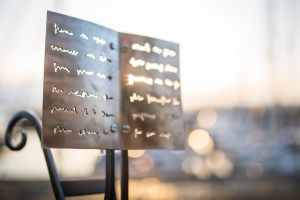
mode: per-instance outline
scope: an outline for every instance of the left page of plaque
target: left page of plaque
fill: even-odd
[[[117,32],[102,26],[71,17],[48,11],[47,16],[44,74],[43,109],[43,121],[42,148],[69,148],[92,149],[120,149],[120,144],[119,131],[112,131],[111,126],[116,127],[120,127],[120,86],[119,53],[116,48],[119,38]]]

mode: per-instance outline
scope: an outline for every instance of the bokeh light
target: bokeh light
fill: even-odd
[[[194,149],[193,147],[193,149],[196,153],[200,155],[204,155],[210,153],[214,148],[214,142],[212,138],[210,137],[209,136],[209,141],[206,146],[200,149]]]
[[[249,179],[257,179],[261,177],[264,171],[264,169],[263,164],[259,163],[252,163],[250,164],[249,164],[246,170],[246,174]]]
[[[154,161],[152,157],[151,156],[147,154],[143,154],[143,155],[137,158],[133,159],[132,164],[133,162],[134,167],[138,170],[143,172],[144,170],[145,172],[150,170],[154,165]]]
[[[183,172],[184,170],[184,173],[191,175],[193,174],[192,167],[191,169],[192,162],[194,158],[195,157],[188,157],[184,159],[182,163],[182,167],[181,165]]]
[[[128,156],[133,158],[137,158],[143,155],[145,151],[146,150],[129,150],[128,152]]]
[[[228,178],[232,175],[233,171],[233,165],[231,161],[227,160],[226,161],[222,166],[223,167],[220,167],[214,170],[214,174],[219,178],[224,179]]]
[[[263,142],[264,137],[262,131],[260,130],[253,130],[249,132],[246,137],[246,142],[248,147],[252,148],[256,148],[260,146]]]
[[[199,179],[203,180],[207,180],[211,178],[212,177],[212,173],[211,172],[204,161],[199,157],[194,157],[191,162],[191,170],[195,176]]]
[[[210,137],[207,131],[201,129],[197,129],[193,131],[192,131],[189,136],[188,139],[188,144],[194,149],[201,149],[207,146],[209,142]]]
[[[201,109],[197,116],[197,121],[199,126],[203,128],[209,128],[213,126],[216,123],[217,119],[217,113],[215,109],[213,108],[204,108],[202,109]]]

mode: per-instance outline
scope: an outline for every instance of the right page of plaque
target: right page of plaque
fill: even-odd
[[[120,131],[122,135],[122,149],[183,149],[185,146],[184,140],[185,136],[180,92],[181,88],[179,60],[179,44],[142,36],[120,33],[120,53],[121,75],[121,106],[122,114],[121,123],[124,131]]]

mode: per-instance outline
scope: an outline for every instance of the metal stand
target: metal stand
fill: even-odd
[[[101,193],[105,193],[105,200],[116,200],[115,185],[115,175],[114,177],[115,166],[114,164],[115,154],[114,150],[106,150],[106,179],[104,180],[71,181],[60,181],[58,175],[53,158],[52,154],[50,149],[43,149],[44,154],[50,178],[51,183],[55,196],[57,200],[64,200],[66,196],[74,196],[92,194]],[[41,139],[42,128],[40,119],[34,112],[30,111],[20,111],[13,116],[8,125],[5,136],[5,143],[9,149],[14,151],[18,151],[22,149],[26,144],[27,138],[27,134],[25,130],[18,130],[21,135],[21,139],[20,143],[16,145],[12,143],[12,131],[14,127],[20,119],[25,119],[29,120],[36,130],[38,134],[40,139]],[[121,200],[128,200],[128,156],[127,151],[122,151],[122,166],[121,189]]]

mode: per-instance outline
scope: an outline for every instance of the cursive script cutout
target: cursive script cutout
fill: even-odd
[[[56,73],[58,69],[60,70],[64,70],[68,72],[68,73],[72,72],[66,67],[62,66],[58,66],[56,62],[54,62],[54,69]]]
[[[144,99],[145,98],[141,96],[136,94],[137,93],[133,93],[133,94],[134,95],[130,96],[130,100],[131,102],[138,101],[143,101]]]
[[[80,130],[79,134],[80,136],[85,135],[95,135],[100,133],[93,131],[87,131],[84,129],[82,130]]]
[[[54,50],[58,51],[65,52],[72,55],[77,56],[79,52],[75,50],[73,50],[63,49],[63,48],[52,45],[51,46],[52,50],[56,51]]]
[[[80,92],[81,91],[75,91],[77,92],[70,91],[69,94],[70,96],[72,94],[73,95],[84,98],[92,98],[90,97],[98,98],[98,96],[94,94],[90,93],[92,94],[88,94],[87,92],[83,91],[81,95]]]
[[[97,37],[94,36],[93,38],[96,42],[97,45],[99,43],[104,45],[105,43],[106,45],[106,41]]]
[[[77,73],[78,75],[82,74],[93,75],[94,72],[93,71],[89,71],[78,69],[77,68]]]
[[[133,43],[135,44],[132,44],[132,49],[135,50],[140,51],[144,51],[148,53],[152,52],[151,51],[151,49],[149,43],[145,43],[145,45],[141,45],[137,43]]]
[[[76,111],[76,107],[74,106],[75,107],[71,109],[67,109],[63,107],[55,107],[57,106],[53,107],[51,110],[52,115],[53,114],[55,110],[60,111],[62,111],[68,113],[74,113],[75,115],[79,112]]]
[[[79,36],[87,40],[89,39],[89,37],[83,33]]]
[[[59,88],[57,89],[55,85],[52,90],[53,94],[55,91],[57,93],[65,91],[64,90]]]
[[[153,83],[153,82],[152,78],[147,78],[143,76],[135,76],[131,74],[128,75],[129,79],[129,85],[132,85],[136,82],[143,82],[147,84],[152,85]]]
[[[158,48],[160,47],[155,46],[152,48],[152,52],[159,54],[161,54],[162,53],[162,49]]]
[[[172,57],[176,56],[176,52],[172,50],[164,48],[163,53],[163,57],[167,57],[168,56]]]
[[[160,103],[161,105],[165,105],[166,103],[170,103],[172,99],[170,98],[166,98],[163,94],[159,99],[155,97],[150,95],[151,94],[147,94],[148,105],[149,104],[151,104],[153,102]]]
[[[173,105],[176,106],[176,105],[180,105],[180,103],[175,96],[174,98],[173,96]]]
[[[89,57],[93,59],[95,59],[95,58],[94,54],[87,54],[84,56]]]
[[[140,59],[137,60],[133,57],[132,57],[129,62],[132,66],[132,67],[136,67],[143,66],[145,65],[145,61]]]
[[[150,137],[156,135],[156,133],[154,132],[146,132],[146,137]]]
[[[113,117],[113,115],[111,114],[106,113],[105,111],[101,111],[101,116],[104,117]]]
[[[164,114],[166,115],[161,115],[160,119],[161,118],[162,119],[166,119],[171,120],[178,119],[178,117],[174,115],[170,114]]]
[[[141,113],[133,113],[132,116],[133,116],[133,120],[137,119],[135,118],[140,118],[142,122],[143,121],[145,120],[145,118],[152,119],[156,119],[156,115],[155,114]]]
[[[154,83],[158,84],[159,85],[163,85],[163,83],[162,79],[158,78],[157,77],[154,81]]]
[[[111,100],[113,100],[113,97],[108,97],[108,95],[104,95],[103,97],[104,101]]]
[[[178,69],[177,68],[172,66],[168,64],[167,64],[164,69],[165,72],[177,73],[178,71]]]
[[[138,131],[137,127],[135,130],[134,137],[135,138],[137,138],[137,134],[138,135],[142,134],[142,131]]]
[[[56,134],[58,132],[65,132],[63,133],[73,132],[73,130],[72,129],[68,129],[62,128],[58,125],[58,126],[54,128],[54,134]]]
[[[59,33],[65,33],[72,36],[73,34],[74,33],[67,31],[69,30],[60,29],[57,25],[57,23],[54,24],[54,30],[56,35],[59,31]]]
[[[168,133],[161,133],[160,132],[159,137],[163,137],[167,139],[168,141],[171,137],[176,136],[178,137],[178,135],[176,135],[170,132],[166,132]]]

